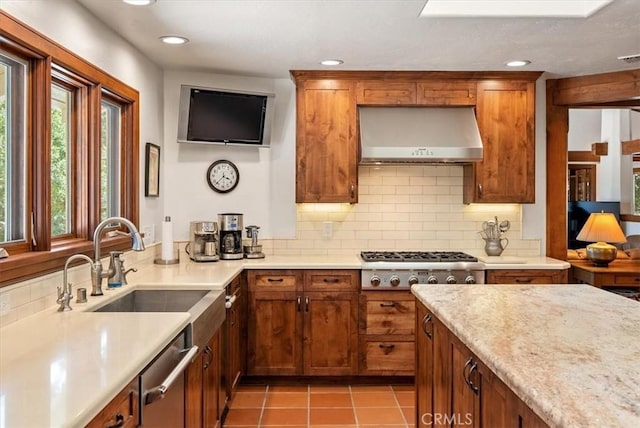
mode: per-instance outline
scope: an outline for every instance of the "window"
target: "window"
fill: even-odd
[[[103,101],[101,109],[101,168],[100,173],[101,181],[101,220],[114,216],[120,216],[119,202],[120,192],[119,180],[120,170],[120,142],[121,124],[120,120],[121,110],[120,106],[111,101]]]
[[[72,105],[71,91],[54,83],[51,90],[51,179],[50,183],[51,215],[51,233],[53,237],[70,234],[71,230],[71,194],[72,190],[71,183],[71,127]]]
[[[19,242],[25,240],[25,126],[26,84],[27,66],[25,62],[4,51],[0,51],[0,242]]]
[[[122,215],[137,224],[138,217],[139,158],[138,149],[138,92],[21,23],[0,10],[0,140],[0,247],[6,248],[11,256],[0,260],[0,287],[60,269],[71,254],[81,253],[93,257],[93,230],[105,217]],[[129,248],[131,238],[120,236],[102,236],[101,253]]]
[[[640,167],[633,169],[633,177],[634,183],[633,187],[634,191],[634,214],[640,215]]]

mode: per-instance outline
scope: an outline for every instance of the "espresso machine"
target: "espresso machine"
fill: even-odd
[[[221,214],[218,214],[218,220],[220,227],[220,240],[219,244],[220,248],[220,258],[226,260],[243,259],[244,255],[242,242],[243,214],[233,213],[225,213]]]
[[[244,258],[250,259],[265,258],[265,255],[262,251],[262,245],[258,244],[258,232],[261,227],[254,225],[250,225],[245,227],[246,231],[246,235],[251,241],[243,246],[244,252]]]
[[[218,226],[216,222],[210,221],[192,221],[190,224],[190,240],[185,249],[191,260],[198,262],[214,262],[220,259],[218,252]]]

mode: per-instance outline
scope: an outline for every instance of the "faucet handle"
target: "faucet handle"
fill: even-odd
[[[137,268],[131,268],[123,272],[123,279],[122,283],[123,285],[127,285],[128,283],[126,277],[128,273],[133,272],[137,272]],[[124,270],[124,267],[123,268]]]

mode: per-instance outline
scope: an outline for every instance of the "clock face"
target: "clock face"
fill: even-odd
[[[233,190],[237,185],[239,181],[239,172],[236,166],[232,162],[225,160],[219,160],[211,164],[207,172],[207,180],[210,187],[215,191],[221,193],[227,193]]]

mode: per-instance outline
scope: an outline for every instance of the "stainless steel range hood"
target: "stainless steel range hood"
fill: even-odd
[[[361,157],[360,164],[403,163],[467,163],[483,160],[483,149],[473,107],[452,107],[448,108],[432,107],[359,107]]]

